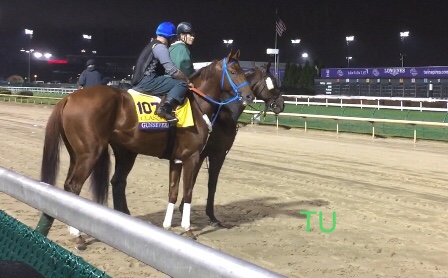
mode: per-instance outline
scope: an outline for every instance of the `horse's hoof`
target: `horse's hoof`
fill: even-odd
[[[213,227],[225,228],[225,226],[220,223],[222,222],[216,221],[210,221],[209,225]]]
[[[75,248],[80,251],[83,251],[87,249],[87,245],[85,244],[80,244],[75,247]]]
[[[74,247],[78,250],[83,251],[87,249],[87,245],[86,242],[82,236],[78,236],[78,237],[74,239],[76,246]]]
[[[189,231],[187,231],[185,232],[186,236],[194,240],[197,240],[197,236],[195,235],[194,234],[190,229]]]

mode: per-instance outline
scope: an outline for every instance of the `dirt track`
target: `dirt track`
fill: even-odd
[[[216,201],[216,215],[223,223],[234,226],[228,230],[208,228],[205,213],[207,171],[204,164],[199,175],[192,204],[192,224],[199,229],[199,242],[291,277],[448,277],[448,147],[446,143],[418,142],[415,146],[410,139],[373,139],[368,136],[341,134],[338,139],[335,133],[310,132],[305,133],[301,130],[277,130],[273,128],[248,126],[241,128],[221,172]],[[0,166],[38,180],[45,124],[52,107],[0,102]],[[128,201],[132,215],[161,226],[167,202],[167,161],[140,155],[128,181]],[[167,277],[149,267],[100,242],[94,242],[84,253],[74,249],[65,224],[56,221],[48,237],[115,277]],[[40,212],[0,192],[0,208],[26,224],[35,227]],[[323,211],[325,228],[331,227],[331,212],[336,211],[337,221],[335,230],[330,233],[320,232],[317,215],[311,217],[311,232],[306,232],[306,219],[298,212],[306,210]],[[61,187],[68,165],[68,156],[64,148],[58,186]],[[175,233],[180,231],[180,213],[176,210],[173,222]],[[82,196],[90,198],[88,186],[84,186]]]

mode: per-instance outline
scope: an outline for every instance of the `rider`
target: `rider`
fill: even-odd
[[[160,104],[156,112],[157,115],[167,120],[170,124],[174,124],[178,121],[173,112],[173,108],[184,101],[189,86],[193,86],[187,77],[175,66],[170,58],[168,48],[172,40],[176,35],[176,27],[170,22],[163,22],[157,27],[156,34],[156,38],[152,40],[143,50],[138,58],[133,77],[132,84],[136,89],[140,89],[151,94],[158,95],[168,93],[164,102]]]
[[[192,24],[188,22],[181,22],[177,27],[177,41],[172,44],[169,48],[170,57],[175,65],[177,67],[189,78],[195,71],[193,65],[190,48],[193,44],[195,37],[195,33],[193,29]]]

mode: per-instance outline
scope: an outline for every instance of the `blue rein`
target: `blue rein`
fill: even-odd
[[[216,101],[209,97],[205,95],[204,97],[209,101],[215,104],[219,105],[219,107],[217,111],[213,117],[212,124],[213,125],[214,124],[221,109],[223,105],[225,105],[236,100],[240,100],[241,96],[239,92],[239,89],[249,84],[247,80],[241,84],[237,86],[230,77],[228,71],[227,65],[226,62],[226,58],[224,58],[223,61],[223,70],[221,82],[221,90],[223,90],[224,82],[224,77],[227,76],[227,78],[234,92],[234,96],[233,97],[221,102]],[[228,65],[232,65],[236,62],[232,62]]]

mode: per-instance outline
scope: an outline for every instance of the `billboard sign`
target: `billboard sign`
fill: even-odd
[[[321,77],[324,78],[392,78],[433,78],[448,77],[448,67],[442,66],[440,67],[397,67],[375,68],[325,68],[321,70]]]

